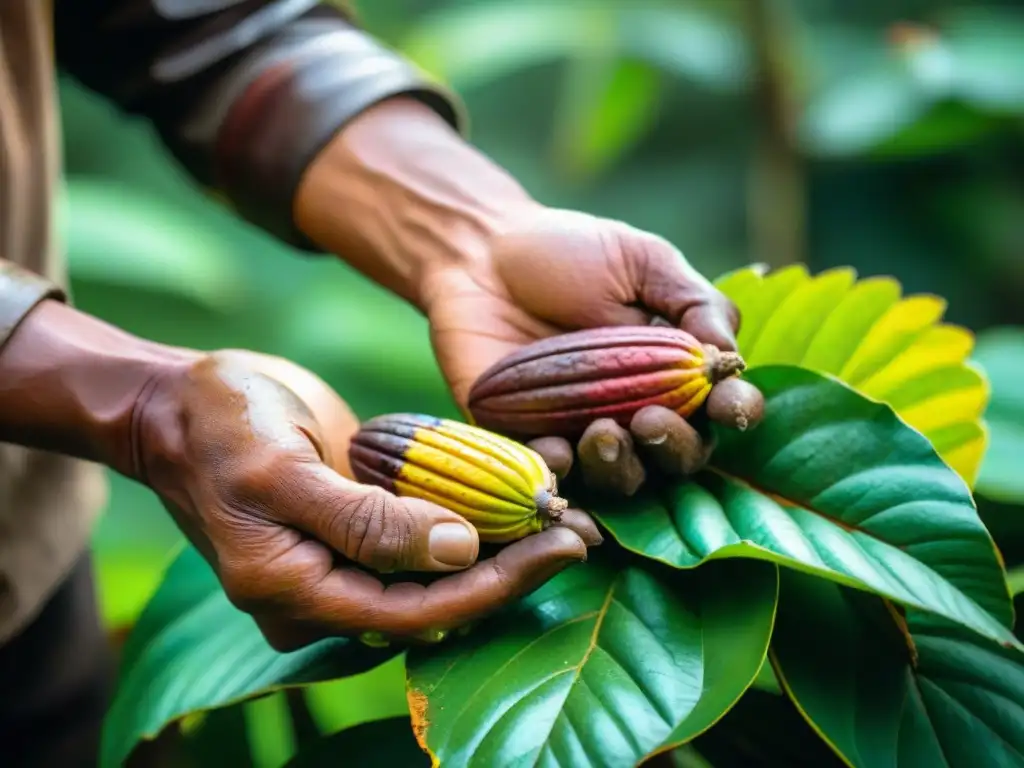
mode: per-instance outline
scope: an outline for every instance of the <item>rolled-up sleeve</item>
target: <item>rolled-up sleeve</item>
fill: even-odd
[[[67,297],[64,291],[52,282],[12,262],[0,258],[0,351],[4,347],[19,325],[37,304],[47,299],[66,301]]]
[[[459,98],[361,29],[346,5],[312,0],[56,0],[55,5],[56,57],[61,68],[88,88],[109,98],[125,111],[151,120],[166,145],[198,183],[220,193],[244,218],[296,247],[315,251],[293,223],[293,200],[302,175],[317,154],[352,118],[384,99],[403,94],[421,100],[459,131],[466,126]]]

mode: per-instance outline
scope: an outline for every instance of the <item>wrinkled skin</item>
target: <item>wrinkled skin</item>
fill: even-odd
[[[292,650],[329,635],[373,635],[413,643],[474,621],[535,588],[567,566],[586,559],[587,545],[601,543],[591,519],[578,510],[567,516],[567,523],[512,544],[490,559],[480,560],[477,533],[459,515],[424,501],[396,497],[378,488],[359,484],[348,478],[347,445],[359,425],[344,403],[317,377],[285,361],[245,352],[228,351],[200,357],[162,373],[144,393],[137,406],[132,448],[133,473],[158,494],[185,533],[214,567],[232,603],[253,615],[269,642],[280,651]],[[452,573],[426,586],[409,580],[387,586],[367,569],[383,572],[410,571]],[[432,548],[432,532],[441,526],[462,536]]]
[[[436,355],[459,405],[466,411],[468,394],[476,378],[491,365],[523,345],[561,332],[611,325],[668,324],[686,330],[701,341],[735,352],[740,319],[737,308],[663,239],[620,222],[569,211],[526,205],[491,240],[486,256],[466,265],[436,270],[424,294]],[[678,415],[660,406],[648,406],[635,415],[627,431],[609,419],[596,420],[574,447],[558,436],[530,441],[560,479],[566,477],[578,462],[583,479],[591,488],[632,495],[646,479],[645,465],[675,477],[696,472],[711,453],[695,429]]]

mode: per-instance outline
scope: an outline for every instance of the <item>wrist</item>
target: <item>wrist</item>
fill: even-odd
[[[57,301],[42,301],[24,318],[0,353],[0,440],[103,463],[124,474],[132,475],[131,435],[134,410],[149,384],[172,368],[190,365],[201,353],[165,346],[135,337]]]
[[[422,287],[431,273],[450,268],[469,268],[488,257],[490,241],[521,211],[539,206],[510,175],[461,138],[457,132],[429,108],[410,99],[396,98],[373,107],[345,128],[310,166],[296,194],[295,219],[302,232],[320,247],[335,254],[383,286],[423,309]]]

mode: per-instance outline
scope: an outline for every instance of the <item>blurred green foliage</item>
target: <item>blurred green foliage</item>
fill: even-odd
[[[538,199],[550,204],[619,218],[669,238],[710,278],[754,261],[808,263],[813,271],[850,264],[862,275],[893,274],[909,292],[935,292],[949,300],[948,319],[976,330],[1024,323],[1024,12],[1017,3],[928,0],[850,2],[798,0],[391,0],[358,4],[366,27],[457,88],[470,108],[472,141],[512,171]],[[417,312],[332,258],[298,254],[244,223],[196,188],[164,151],[147,124],[116,113],[107,103],[67,80],[61,84],[67,176],[62,225],[71,263],[75,299],[80,307],[146,338],[204,349],[244,347],[287,357],[325,377],[362,417],[394,409],[456,415],[430,350],[426,325]],[[106,615],[113,626],[131,622],[181,537],[151,493],[113,476],[111,503],[95,534]],[[310,708],[325,732],[382,714],[401,712],[400,668],[390,664],[369,674],[377,681],[346,680],[344,694],[309,693]],[[279,745],[264,746],[261,765],[279,764],[291,751]],[[1007,470],[1000,465],[983,476],[1005,487]],[[994,443],[1009,446],[1014,437],[1000,431]],[[996,398],[1002,421],[1011,398]]]

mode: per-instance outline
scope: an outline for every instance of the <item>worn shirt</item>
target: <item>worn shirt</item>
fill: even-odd
[[[150,118],[167,147],[200,185],[215,192],[241,216],[300,249],[313,251],[292,223],[292,201],[300,176],[315,155],[348,120],[378,101],[401,93],[421,99],[459,129],[463,124],[459,102],[400,57],[358,29],[343,4],[301,0],[0,0],[0,260],[18,264],[67,288],[67,272],[62,244],[55,241],[53,211],[61,164],[55,77],[58,67],[128,112]],[[86,547],[93,523],[106,501],[106,487],[100,466],[0,442],[0,644],[16,633],[35,615]]]

